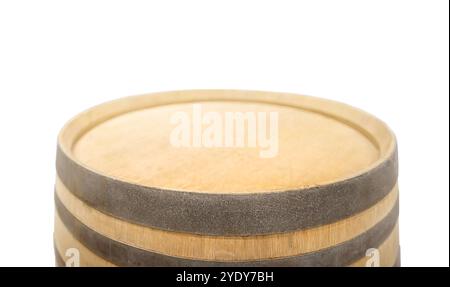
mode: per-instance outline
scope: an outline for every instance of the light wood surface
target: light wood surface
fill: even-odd
[[[171,145],[170,136],[176,126],[171,123],[171,117],[178,112],[184,112],[192,119],[193,104],[178,104],[157,107],[135,111],[113,118],[96,126],[82,136],[73,147],[74,156],[83,164],[106,175],[136,184],[167,189],[215,193],[241,193],[283,190],[313,186],[345,178],[369,166],[379,158],[379,151],[368,138],[357,130],[335,119],[300,109],[276,105],[239,102],[200,102],[203,114],[216,111],[224,120],[226,113],[232,112],[266,113],[277,112],[279,116],[278,131],[278,145],[273,145],[275,156],[271,158],[260,158],[259,153],[268,147],[248,147],[232,148],[176,147]]]
[[[389,129],[380,121],[367,113],[343,104],[315,98],[282,93],[223,90],[194,90],[188,91],[161,93],[122,99],[101,105],[81,114],[68,123],[61,133],[59,139],[62,150],[75,162],[98,173],[129,182],[152,187],[198,192],[233,193],[266,192],[326,184],[349,178],[370,170],[390,154],[395,147],[395,140]],[[278,111],[280,115],[280,143],[279,156],[272,159],[258,159],[255,149],[201,149],[175,148],[169,145],[170,122],[168,118],[175,111],[188,111],[192,101],[203,102],[207,110],[228,111]]]
[[[109,216],[89,206],[70,193],[61,181],[57,180],[56,187],[56,193],[63,204],[77,219],[90,228],[107,237],[141,249],[182,258],[191,258],[208,260],[233,261],[240,260],[267,259],[297,255],[315,251],[342,243],[368,230],[386,216],[393,207],[398,197],[398,190],[397,186],[380,202],[367,210],[344,220],[310,229],[287,233],[270,235],[241,237],[237,236],[206,236],[187,233],[165,231],[134,224]]]
[[[98,256],[88,249],[76,239],[73,236],[67,229],[61,221],[58,215],[55,216],[55,242],[56,250],[63,259],[67,259],[64,255],[66,250],[70,248],[77,248],[80,252],[80,267],[114,267],[117,266]],[[399,246],[399,242],[398,223],[393,231],[381,245],[377,247],[372,247],[378,249],[380,257],[380,267],[390,267],[394,265],[397,258]],[[362,258],[348,266],[355,267],[365,267],[368,257],[362,257]]]

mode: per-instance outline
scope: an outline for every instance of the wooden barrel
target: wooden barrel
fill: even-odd
[[[196,90],[159,93],[125,98],[100,105],[78,115],[63,128],[58,138],[55,202],[56,207],[54,240],[57,265],[94,266],[399,266],[397,151],[395,136],[383,122],[362,111],[340,103],[316,98],[283,93],[225,90]]]

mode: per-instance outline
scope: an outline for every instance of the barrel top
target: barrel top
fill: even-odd
[[[371,115],[346,105],[322,99],[283,93],[227,90],[195,90],[159,93],[124,98],[95,107],[78,115],[65,126],[60,134],[56,164],[58,175],[65,187],[87,204],[105,213],[121,219],[149,227],[172,231],[214,235],[237,236],[280,233],[306,229],[338,221],[363,211],[377,203],[393,189],[397,180],[397,150],[394,136],[385,124]],[[227,113],[235,117],[228,121],[236,124],[231,131],[225,126]],[[227,140],[227,133],[235,136]],[[247,135],[255,131],[253,138]]]
[[[346,105],[322,99],[289,94],[245,91],[214,91],[201,90],[160,93],[126,98],[100,105],[77,116],[62,130],[59,141],[60,147],[74,162],[96,173],[125,182],[159,189],[207,193],[260,193],[299,189],[323,185],[348,179],[369,170],[378,164],[392,152],[395,141],[391,132],[382,122],[364,112]]]

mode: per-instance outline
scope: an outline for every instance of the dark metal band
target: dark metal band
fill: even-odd
[[[276,259],[269,259],[257,261],[222,262],[180,258],[147,251],[127,245],[104,236],[89,228],[73,216],[65,207],[55,195],[56,209],[63,223],[75,238],[95,254],[116,265],[121,266],[159,266],[200,267],[253,266],[259,267],[264,266],[347,266],[365,256],[366,249],[377,247],[390,235],[396,224],[398,216],[398,201],[389,214],[369,230],[358,236],[341,244],[314,252],[301,255]]]
[[[73,161],[58,147],[57,158],[57,172],[64,185],[75,195],[89,205],[109,215],[134,223],[164,230],[184,232],[206,235],[218,235],[233,236],[267,234],[288,232],[305,229],[338,221],[360,212],[374,205],[391,191],[397,180],[397,149],[383,162],[371,170],[356,177],[335,183],[316,187],[282,192],[242,194],[214,194],[163,190],[127,183],[98,174],[83,167]]]

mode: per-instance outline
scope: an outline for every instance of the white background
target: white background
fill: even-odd
[[[345,102],[366,110],[387,122],[396,133],[399,142],[401,203],[400,229],[403,266],[449,266],[449,107],[449,2],[445,0],[407,1],[247,1],[111,1],[1,1],[0,5],[0,132],[1,138],[0,257],[0,266],[53,266],[53,245],[52,241],[54,165],[57,132],[68,119],[88,107],[119,97],[158,91],[200,88],[225,88],[282,91],[318,96]]]

